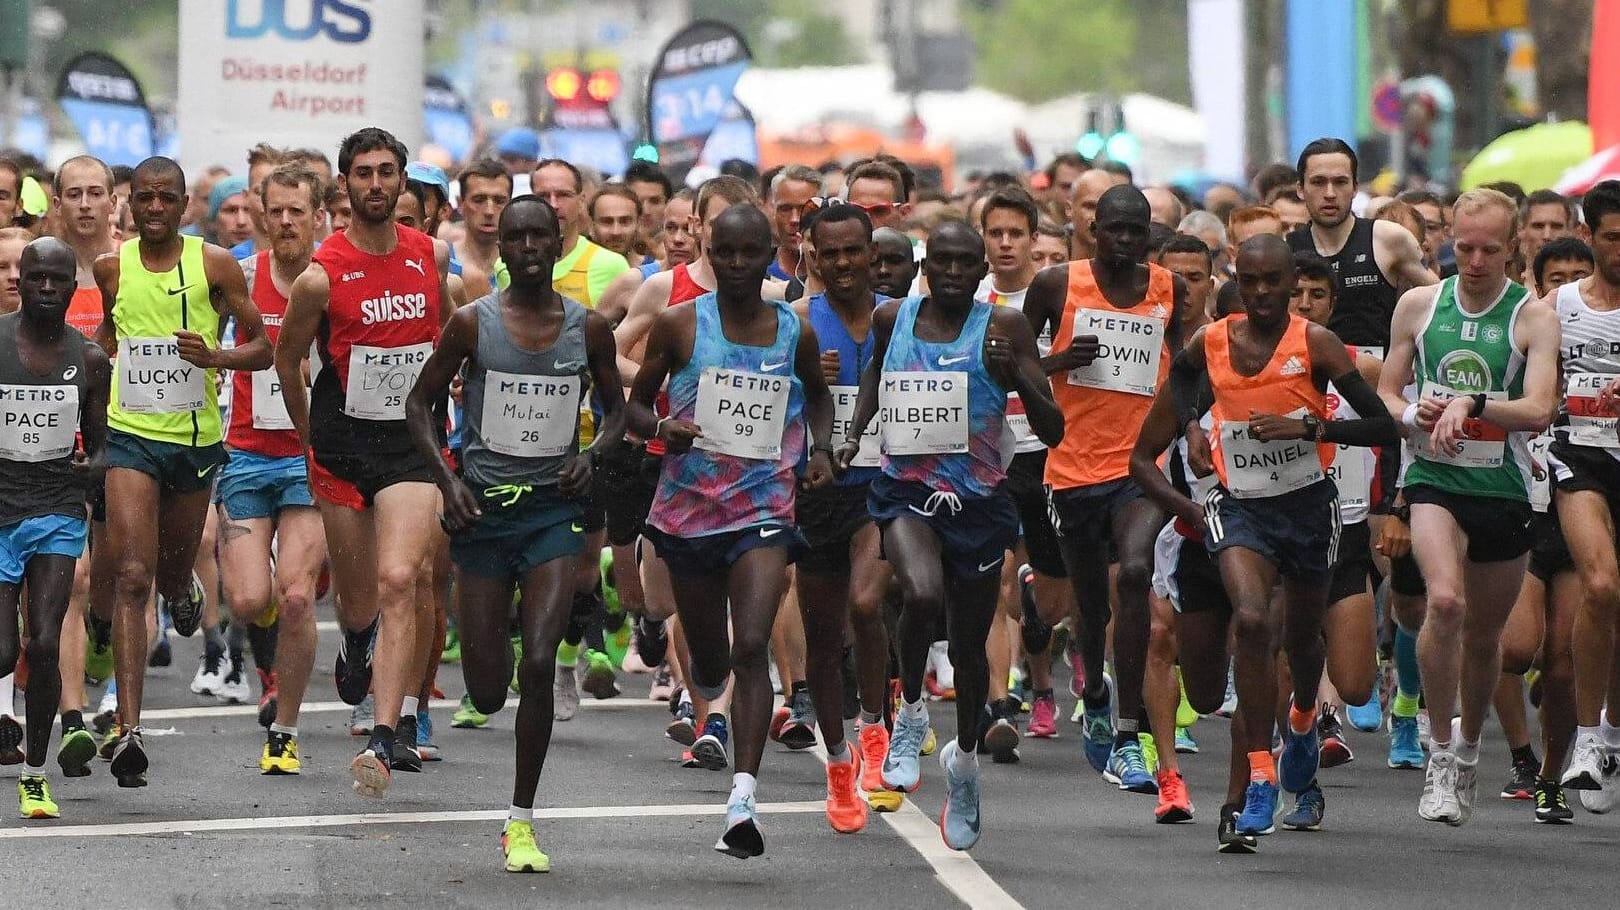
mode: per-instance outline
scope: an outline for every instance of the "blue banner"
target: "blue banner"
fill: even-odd
[[[720,121],[709,135],[700,158],[701,163],[717,167],[726,160],[739,159],[757,166],[759,162],[759,147],[755,122],[750,112],[738,102],[733,102],[724,119]]]
[[[694,22],[671,38],[659,53],[649,80],[647,102],[647,136],[658,146],[660,167],[676,182],[683,181],[686,173],[699,159],[705,143],[733,107],[735,84],[751,62],[751,53],[743,37],[731,25],[705,20]]]
[[[620,175],[627,169],[630,159],[624,138],[614,129],[580,129],[554,128],[541,131],[541,147],[543,157],[564,159],[576,165],[592,167],[605,175]]]
[[[136,165],[154,153],[154,121],[138,82],[126,67],[113,58],[94,52],[86,52],[70,62],[58,80],[57,101],[78,130],[88,153],[111,165]]]
[[[37,103],[26,96],[22,100],[19,116],[13,121],[12,130],[9,136],[0,136],[0,145],[12,147],[27,153],[42,161],[49,159],[50,134],[48,121],[41,114]]]
[[[472,151],[475,135],[473,118],[463,97],[448,80],[440,76],[428,76],[425,82],[424,93],[424,122],[427,141],[445,150],[456,163],[466,162]]]
[[[1313,139],[1336,136],[1356,146],[1357,101],[1356,94],[1357,73],[1355,0],[1289,0],[1287,9],[1286,110],[1288,146],[1291,158]]]

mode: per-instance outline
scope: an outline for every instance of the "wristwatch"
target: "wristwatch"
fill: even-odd
[[[1389,510],[1388,514],[1406,524],[1410,525],[1410,506],[1406,504],[1393,505]]]
[[[1306,435],[1306,440],[1321,441],[1323,430],[1322,423],[1316,416],[1309,414],[1305,414],[1301,419]]]

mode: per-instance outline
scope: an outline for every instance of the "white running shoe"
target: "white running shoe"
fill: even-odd
[[[190,684],[190,691],[197,695],[218,697],[224,681],[225,670],[228,660],[224,653],[213,655],[205,652],[199,663],[199,667]]]
[[[949,646],[947,641],[933,642],[930,648],[927,667],[934,671],[935,681],[941,690],[950,691],[955,689],[954,680],[954,668],[950,661],[948,651]]]
[[[1419,807],[1419,816],[1426,820],[1444,822],[1453,826],[1462,824],[1463,811],[1458,798],[1460,769],[1456,755],[1450,751],[1432,750],[1427,764],[1424,787]]]
[[[1561,780],[1563,788],[1585,791],[1602,789],[1602,784],[1604,760],[1610,756],[1600,735],[1587,734],[1576,737],[1568,767]]]

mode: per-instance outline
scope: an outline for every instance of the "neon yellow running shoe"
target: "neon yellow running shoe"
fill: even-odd
[[[20,804],[20,817],[27,819],[55,819],[60,817],[59,807],[53,800],[48,783],[43,777],[25,776],[19,779],[18,788]]]
[[[1158,754],[1155,740],[1152,734],[1140,733],[1138,738],[1146,768],[1149,774],[1155,774],[1158,766]]]
[[[263,775],[300,775],[301,767],[297,738],[270,730],[260,760],[259,766]]]
[[[1175,722],[1178,728],[1191,728],[1199,718],[1199,714],[1194,710],[1187,698],[1186,691],[1180,668],[1176,667],[1176,671],[1179,693],[1179,701],[1177,709]]]
[[[537,848],[532,823],[513,820],[508,820],[502,835],[502,846],[505,859],[505,871],[513,872],[545,873],[550,871],[549,857]]]
[[[483,728],[490,718],[475,707],[469,695],[463,695],[457,709],[452,716],[452,726],[456,728],[469,729]]]
[[[930,725],[920,751],[921,755],[925,756],[934,754],[938,744],[937,737],[935,730]]]

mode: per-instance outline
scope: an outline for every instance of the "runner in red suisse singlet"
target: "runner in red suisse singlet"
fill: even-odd
[[[679,263],[671,270],[672,280],[670,295],[666,306],[671,307],[692,301],[708,292],[692,278],[687,263]],[[666,448],[662,439],[653,439],[646,442],[646,450],[649,455],[660,456],[666,454]],[[660,391],[655,400],[655,413],[660,416],[668,416],[668,399],[666,391]]]
[[[329,237],[313,256],[326,271],[330,287],[328,310],[318,334],[318,352],[323,364],[311,394],[311,446],[318,458],[324,454],[359,456],[374,461],[380,456],[416,457],[405,424],[405,399],[441,332],[439,282],[432,238],[411,228],[395,226],[399,242],[392,253],[380,257],[358,250],[342,232]]]
[[[269,457],[289,457],[302,455],[299,442],[280,393],[280,382],[272,368],[264,371],[235,371],[232,375],[232,406],[225,440],[228,447]],[[263,319],[266,335],[272,345],[277,343],[288,300],[274,285],[269,249],[257,253],[250,295]]]

